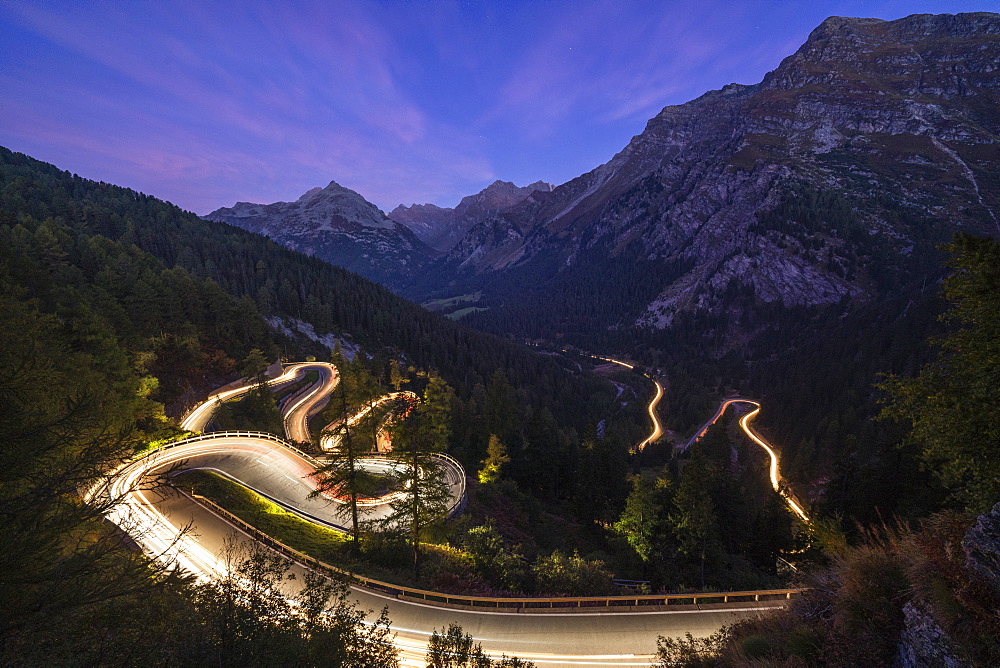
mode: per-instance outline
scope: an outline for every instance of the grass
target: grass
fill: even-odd
[[[177,479],[183,487],[211,500],[254,527],[293,549],[354,574],[401,585],[447,592],[476,594],[489,593],[488,588],[471,570],[469,559],[460,551],[445,545],[422,544],[424,578],[418,581],[412,576],[410,546],[403,541],[383,537],[372,537],[362,541],[362,559],[352,555],[347,535],[305,520],[273,503],[241,485],[212,472],[195,470],[183,474]]]
[[[841,545],[827,554],[831,564],[806,576],[801,584],[811,587],[788,607],[766,616],[745,619],[723,629],[711,642],[695,646],[681,638],[661,641],[658,666],[739,666],[890,665],[897,655],[901,632],[905,626],[904,607],[911,602],[944,631],[941,641],[928,642],[931,647],[966,661],[962,665],[1000,665],[1000,620],[996,617],[997,597],[986,582],[968,571],[962,543],[970,524],[968,517],[944,511],[922,521],[920,527],[890,526],[864,530],[861,544],[853,546]]]
[[[471,313],[489,310],[488,308],[478,307],[467,307],[444,315],[451,320],[458,320]]]
[[[241,485],[212,472],[195,470],[183,474],[179,479],[183,486],[215,502],[241,519],[292,548],[336,566],[341,559],[340,554],[348,541],[344,534],[306,521]]]
[[[172,442],[181,440],[196,435],[196,432],[192,432],[184,431],[177,427],[171,425],[156,434],[159,438],[150,441],[144,442],[142,446],[137,449],[134,454],[137,456],[147,453]]]
[[[469,302],[473,303],[478,302],[482,295],[481,291],[471,294],[461,295],[449,298],[430,300],[422,304],[423,307],[429,310],[437,312],[443,311],[456,306],[460,304]]]

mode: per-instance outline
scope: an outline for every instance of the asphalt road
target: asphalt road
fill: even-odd
[[[162,559],[176,559],[180,566],[202,577],[215,577],[226,571],[226,545],[239,545],[252,540],[210,510],[177,493],[159,494],[142,488],[147,476],[182,469],[202,468],[217,471],[275,500],[291,510],[322,523],[343,528],[347,521],[336,500],[322,497],[309,498],[314,462],[266,435],[211,434],[161,450],[147,458],[121,468],[114,478],[110,492],[124,499],[109,517],[137,540],[148,553]],[[433,631],[456,621],[492,655],[514,654],[543,666],[648,666],[656,649],[656,636],[709,635],[733,620],[763,612],[749,603],[733,603],[731,608],[631,611],[504,612],[446,608],[356,588],[351,595],[373,620],[386,605],[405,665],[423,666],[427,640]],[[338,380],[333,365],[300,364],[290,368],[274,382],[291,382],[310,368],[319,368],[321,378],[286,407],[286,422],[302,427],[309,412],[330,393]],[[446,469],[454,496],[464,494],[464,470],[451,465]],[[384,460],[371,459],[366,466],[392,466]],[[372,519],[385,513],[384,503],[373,508]],[[191,413],[201,419],[210,411]]]
[[[370,610],[369,619],[375,619],[383,606],[387,606],[399,647],[421,666],[429,636],[436,629],[441,630],[453,622],[458,623],[492,654],[513,654],[546,666],[648,666],[655,651],[657,635],[680,636],[689,632],[696,636],[710,635],[725,624],[760,611],[742,608],[737,604],[730,610],[694,610],[627,613],[617,612],[515,613],[459,610],[400,600],[391,596],[355,588],[351,595],[362,609]],[[176,532],[190,524],[194,535],[187,538],[209,555],[224,554],[227,538],[237,544],[251,540],[210,511],[180,495],[172,495],[156,501],[157,508]],[[204,560],[199,566],[203,571],[225,568],[224,562]]]
[[[313,409],[317,403],[326,400],[338,380],[336,368],[330,363],[297,363],[286,366],[281,375],[268,380],[268,385],[273,388],[295,382],[304,377],[309,370],[319,371],[320,379],[303,395],[308,399],[312,399],[306,407],[307,411]],[[193,432],[202,432],[207,427],[221,403],[248,392],[253,387],[244,381],[211,394],[206,401],[193,408],[181,422],[182,429]],[[286,412],[286,430],[290,429],[287,419],[292,418],[293,424],[290,438],[297,441],[309,441],[307,426],[304,433],[300,424],[304,414],[298,410],[300,406],[294,405],[291,412]],[[305,438],[295,438],[305,433]]]

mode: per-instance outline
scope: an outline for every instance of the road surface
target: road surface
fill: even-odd
[[[329,399],[339,380],[339,376],[335,366],[328,363],[310,363],[297,366],[303,371],[314,370],[318,372],[320,378],[300,394],[290,399],[283,412],[284,427],[288,438],[295,442],[302,443],[309,442],[311,438],[308,423],[309,418],[323,407]]]
[[[323,401],[336,384],[338,378],[335,367],[328,363],[295,363],[286,367],[281,375],[268,380],[268,385],[274,388],[297,381],[305,376],[309,370],[315,370],[320,374],[320,378],[304,396],[315,399],[306,407],[307,411],[316,403]],[[236,386],[210,394],[207,400],[193,408],[181,422],[181,429],[192,432],[203,432],[222,403],[250,391],[253,386],[244,381]],[[306,438],[295,438],[303,433],[302,428],[298,423],[304,414],[300,411],[286,411],[286,420],[292,415],[296,424],[292,427],[296,431],[289,437],[300,442],[309,440],[307,426],[305,430]],[[286,421],[286,431],[290,427]],[[301,407],[293,406],[293,410]]]
[[[294,512],[329,526],[344,528],[336,500],[310,497],[315,462],[277,437],[268,434],[224,433],[204,435],[169,445],[117,469],[108,488],[91,490],[91,494],[108,493],[119,499],[109,518],[132,536],[151,556],[171,560],[202,578],[214,578],[227,571],[223,550],[227,539],[240,543],[252,540],[209,509],[180,494],[151,492],[144,488],[144,480],[177,467],[213,469],[260,492]],[[626,611],[606,608],[565,611],[512,612],[462,609],[406,600],[362,588],[354,588],[351,593],[362,609],[373,610],[372,619],[387,605],[404,665],[423,666],[429,634],[457,621],[490,655],[514,654],[543,666],[646,666],[656,651],[656,636],[708,635],[736,619],[760,613],[774,604],[734,603],[723,606],[680,606],[686,609]],[[335,383],[335,372],[322,378],[286,408],[286,423],[296,423]],[[464,472],[450,472],[453,495],[464,494]],[[312,365],[298,365],[281,376],[298,377]]]

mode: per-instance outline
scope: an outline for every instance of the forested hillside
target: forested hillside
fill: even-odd
[[[78,290],[87,295],[83,302],[99,317],[107,319],[129,347],[165,345],[149,338],[188,335],[186,352],[188,365],[221,350],[230,358],[240,358],[253,346],[276,353],[329,355],[319,344],[286,341],[265,326],[264,317],[297,318],[312,324],[317,333],[343,335],[371,351],[394,350],[418,366],[437,369],[466,397],[477,384],[485,386],[500,368],[515,386],[529,393],[530,403],[550,406],[562,420],[578,426],[601,418],[574,412],[573,401],[599,390],[599,384],[568,376],[556,362],[438,317],[345,270],[285,249],[263,237],[222,224],[208,223],[161,200],[124,188],[86,180],[20,154],[0,148],[0,210],[9,241],[2,250],[11,256],[11,273],[30,290],[52,293]],[[159,395],[168,405],[179,397],[175,392]],[[151,364],[165,363],[157,349]],[[48,305],[55,308],[57,299],[50,296]]]
[[[310,602],[333,616],[298,623],[273,588],[282,568],[263,555],[232,555],[243,577],[260,578],[260,599],[234,601],[230,582],[196,588],[150,563],[102,521],[104,505],[78,503],[77,496],[95,476],[153,441],[178,432],[170,418],[213,388],[241,375],[242,361],[258,348],[271,357],[331,354],[315,340],[285,337],[268,322],[306,320],[318,334],[332,333],[364,346],[366,362],[389,383],[390,360],[440,372],[459,390],[453,401],[450,449],[475,472],[492,432],[503,432],[509,447],[515,506],[537,512],[541,498],[556,500],[571,517],[583,504],[579,491],[595,492],[586,480],[624,490],[625,456],[636,435],[629,428],[609,427],[600,444],[581,448],[580,439],[602,419],[641,429],[642,402],[623,412],[610,382],[570,371],[555,360],[435,316],[350,273],[280,247],[262,237],[200,219],[160,200],[123,188],[87,180],[5,149],[0,150],[0,395],[0,521],[1,588],[9,597],[0,624],[2,662],[127,663],[135,647],[156,647],[151,662],[196,664],[315,663],[320,651],[328,665],[394,665],[381,626],[364,629],[341,584],[306,583]],[[559,476],[540,475],[558,465]],[[96,633],[112,637],[95,645]]]
[[[542,355],[436,316],[351,273],[281,247],[263,237],[221,224],[206,222],[167,203],[124,188],[90,181],[5,149],[0,154],[0,250],[4,295],[55,321],[65,330],[66,344],[98,365],[107,355],[117,362],[106,367],[146,398],[140,418],[140,436],[152,438],[169,427],[162,410],[173,417],[215,387],[239,376],[240,362],[255,348],[271,356],[312,354],[327,360],[331,351],[312,340],[286,338],[267,323],[300,319],[311,324],[317,334],[333,333],[364,347],[374,376],[388,387],[392,360],[439,373],[456,389],[448,449],[474,473],[486,456],[491,435],[502,439],[511,460],[505,474],[524,510],[515,529],[545,552],[563,546],[572,534],[571,545],[589,545],[593,519],[613,520],[627,492],[628,449],[641,439],[645,426],[645,389],[623,405],[614,385],[554,356]],[[549,529],[582,521],[582,529],[563,534]],[[549,505],[546,523],[537,522],[543,500]],[[629,382],[648,389],[648,382],[638,377]]]
[[[896,361],[907,360],[904,374],[883,377],[877,392],[882,409],[876,421],[865,423],[863,439],[844,444],[829,508],[849,508],[856,523],[852,541],[831,531],[831,515],[817,521],[814,530],[825,557],[797,577],[809,590],[786,609],[771,616],[737,622],[709,638],[660,638],[657,666],[825,665],[995,666],[1000,659],[1000,573],[997,569],[1000,531],[1000,462],[995,449],[1000,426],[994,406],[1000,365],[1000,302],[1000,242],[961,234],[948,247],[950,272],[943,285],[949,306],[942,315],[941,333],[922,345],[912,343],[921,334],[884,328],[855,347],[859,359],[884,350]],[[831,403],[864,411],[867,392],[852,388],[850,369],[817,382],[817,391],[800,382],[801,402],[823,402],[818,392],[838,386],[849,398]],[[930,343],[934,361],[916,365],[914,352]],[[835,434],[842,428],[835,417],[828,419],[828,433]],[[897,304],[884,304],[888,319],[897,318]],[[780,392],[787,399],[796,380],[790,378]],[[831,354],[843,350],[842,342],[832,342],[825,350]],[[879,317],[872,315],[867,324],[877,324]]]

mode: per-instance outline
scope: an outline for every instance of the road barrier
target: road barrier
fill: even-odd
[[[350,578],[353,585],[369,590],[392,595],[401,600],[416,601],[443,607],[511,613],[592,612],[601,609],[618,612],[746,607],[759,608],[781,607],[804,590],[800,588],[746,591],[586,597],[481,597],[430,591],[394,584],[355,574],[331,565],[298,551],[273,538],[209,499],[177,489],[181,493],[200,504],[249,536],[302,566],[324,574]]]
[[[451,505],[448,510],[448,516],[451,517],[462,512],[465,508],[467,502],[466,485],[466,479],[464,467],[459,462],[449,455],[442,453],[434,453],[430,457],[443,461],[446,465],[450,466],[458,472],[460,480],[459,485],[460,493],[458,496],[458,500]]]

